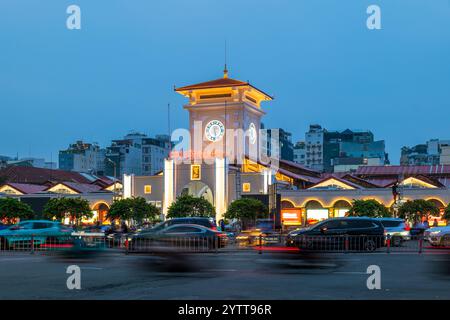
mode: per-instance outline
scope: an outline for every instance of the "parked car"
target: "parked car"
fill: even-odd
[[[177,224],[191,224],[200,225],[213,230],[217,230],[217,226],[214,219],[213,218],[203,217],[183,217],[179,218],[173,218],[160,223],[153,227],[149,229],[144,229],[140,231],[143,232],[156,232]]]
[[[450,226],[446,226],[446,227],[437,228],[433,228],[430,230],[429,241],[432,246],[443,246],[447,247],[450,246]],[[438,229],[436,230],[431,230],[433,229]]]
[[[397,246],[401,245],[401,242],[411,240],[410,228],[408,224],[402,219],[398,218],[374,218],[381,222],[384,227],[386,236],[390,236],[391,240],[391,246]]]
[[[184,249],[188,250],[193,249],[209,249],[220,248],[226,245],[228,240],[226,234],[197,224],[175,224],[166,228],[161,228],[157,230],[150,229],[149,231],[143,231],[132,236],[129,245],[130,251],[146,251],[158,248],[167,248],[165,247],[180,249]]]
[[[355,250],[374,251],[378,248],[384,246],[384,228],[381,222],[373,218],[361,217],[343,217],[328,219],[320,222],[311,227],[297,230],[290,232],[286,238],[286,245],[291,246],[296,246],[302,249],[315,250],[345,250],[343,249]]]
[[[10,227],[9,226],[9,225],[4,224],[0,222],[0,230],[2,230]]]
[[[433,227],[428,229],[424,231],[423,236],[425,241],[430,241],[431,233],[434,232],[432,233],[436,234],[438,230],[439,231],[446,228],[445,226],[441,226],[437,227]]]
[[[73,231],[72,229],[65,226],[59,222],[44,220],[29,220],[27,221],[23,221],[6,229],[0,230],[0,247],[5,249],[6,248],[17,245],[30,245],[33,238],[35,245],[41,245],[45,243],[57,243],[68,239]]]

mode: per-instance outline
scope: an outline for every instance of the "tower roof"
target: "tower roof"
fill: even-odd
[[[264,100],[273,100],[273,97],[261,90],[253,86],[248,82],[243,81],[234,79],[228,77],[228,70],[225,68],[223,77],[218,79],[213,80],[199,83],[185,86],[177,88],[175,88],[175,91],[184,94],[189,91],[220,88],[233,87],[243,87],[247,86],[259,92],[264,96],[265,96]]]

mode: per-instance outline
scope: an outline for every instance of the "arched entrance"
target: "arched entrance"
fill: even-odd
[[[339,200],[335,202],[333,206],[333,211],[334,217],[344,217],[350,209],[352,207],[351,203],[346,200]]]
[[[327,208],[324,208],[320,202],[315,200],[311,200],[306,203],[305,207],[306,211],[306,221],[308,225],[310,224],[314,224],[318,222],[329,218],[329,212]]]
[[[285,226],[297,226],[302,225],[302,212],[301,208],[296,208],[293,202],[289,200],[285,199],[281,201],[281,223]]]
[[[213,193],[210,187],[204,183],[200,181],[192,181],[186,185],[182,190],[181,194],[187,194],[191,195],[195,197],[202,197],[214,205],[214,200]]]
[[[445,211],[446,206],[445,205],[441,200],[433,198],[429,198],[431,199],[427,199],[427,201],[434,204],[439,210],[439,214],[437,215],[429,215],[428,218],[428,222],[430,226],[435,226],[436,224],[439,226],[445,226],[447,222],[443,219],[443,215]]]
[[[106,216],[109,211],[109,207],[107,203],[103,202],[98,202],[93,205],[92,210],[94,214],[93,218],[93,222],[99,221],[100,223],[104,223],[107,219],[106,220]]]

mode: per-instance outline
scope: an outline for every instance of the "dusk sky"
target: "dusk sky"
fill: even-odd
[[[59,150],[80,139],[105,146],[133,130],[150,134],[167,133],[167,103],[171,104],[172,128],[187,127],[189,114],[181,107],[186,100],[174,92],[173,87],[221,78],[224,61],[224,41],[228,42],[228,63],[231,78],[250,81],[253,85],[275,96],[275,100],[262,105],[267,113],[263,121],[268,128],[280,127],[293,133],[293,141],[302,140],[310,124],[320,124],[329,130],[370,129],[377,139],[384,139],[392,163],[398,164],[401,146],[422,143],[431,138],[450,139],[450,0],[444,0],[191,0],[107,0],[0,0],[0,121],[2,132],[0,139],[0,155],[44,157],[56,161]],[[367,30],[367,7],[374,3],[381,7],[382,30]],[[81,6],[81,30],[66,29],[67,8],[71,3]]]

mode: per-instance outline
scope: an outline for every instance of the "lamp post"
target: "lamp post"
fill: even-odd
[[[113,173],[114,177],[115,181],[114,179],[113,194],[114,194],[113,201],[115,200],[116,196],[116,182],[117,178],[116,173],[117,175],[116,168],[117,167],[116,163],[109,158],[104,158],[108,161],[113,164]]]

